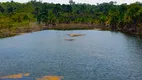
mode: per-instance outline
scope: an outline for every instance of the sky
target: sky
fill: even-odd
[[[129,3],[133,3],[137,1],[142,2],[142,0],[72,0],[75,1],[77,3],[85,3],[94,4],[106,2],[115,1],[119,4],[126,3],[131,4]],[[55,3],[68,4],[69,2],[69,0],[43,0],[41,1],[46,2],[53,3],[51,2]],[[12,1],[24,3],[29,1],[31,0],[14,0]],[[0,2],[5,2],[10,1],[12,0],[0,0]],[[38,1],[39,0],[37,0],[37,1]]]

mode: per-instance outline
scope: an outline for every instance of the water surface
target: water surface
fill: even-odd
[[[16,74],[23,73],[30,73],[30,76],[27,78],[23,78],[18,80],[36,80],[36,79],[46,75],[51,76],[61,76],[65,77],[61,80],[142,80],[142,39],[137,37],[129,36],[122,33],[117,32],[103,31],[88,30],[62,31],[50,30],[46,30],[44,31],[36,32],[22,35],[9,38],[0,39],[0,77]],[[71,34],[73,33],[86,34],[83,36],[75,37],[71,37],[66,34]],[[72,41],[68,41],[64,39],[73,39]],[[6,80],[10,80],[8,79],[3,79]]]

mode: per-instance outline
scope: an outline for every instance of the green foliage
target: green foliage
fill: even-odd
[[[126,4],[116,5],[116,2],[103,3],[95,5],[85,4],[75,4],[71,5],[67,4],[62,4],[44,3],[38,2],[35,0],[27,3],[23,3],[11,2],[0,3],[0,29],[11,28],[15,26],[21,24],[19,23],[28,22],[23,24],[27,24],[33,22],[43,23],[47,26],[50,25],[63,24],[61,23],[69,24],[73,23],[92,24],[102,24],[104,27],[108,27],[112,29],[113,30],[119,30],[133,32],[133,31],[137,31],[141,28],[142,22],[142,3],[138,2],[128,5]]]

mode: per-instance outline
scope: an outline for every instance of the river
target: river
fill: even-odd
[[[25,73],[29,73],[28,77],[20,78],[18,80],[41,80],[36,78],[40,78],[43,76],[55,76],[53,77],[59,76],[63,79],[60,80],[142,80],[142,38],[128,35],[118,32],[105,31],[89,30],[74,30],[66,31],[48,30],[44,30],[46,31],[42,31],[30,33],[13,37],[0,39],[0,77],[4,80],[17,80],[16,78],[10,79],[7,78],[9,77],[4,78],[3,76],[14,75],[14,74]],[[72,37],[66,34],[70,34],[74,33],[85,34],[84,36]],[[74,39],[70,41],[65,40],[66,39]],[[54,80],[58,80],[56,79],[54,78]]]

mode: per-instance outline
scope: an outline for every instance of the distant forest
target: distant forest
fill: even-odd
[[[101,3],[96,5],[84,4],[77,4],[70,2],[70,4],[63,4],[45,3],[34,0],[26,3],[20,3],[12,1],[10,2],[1,2],[0,5],[0,33],[2,33],[1,29],[3,31],[7,29],[12,30],[19,28],[20,26],[24,26],[28,25],[32,22],[36,22],[36,24],[43,24],[46,26],[51,25],[56,26],[56,24],[63,24],[61,23],[67,24],[72,24],[70,23],[78,24],[76,23],[83,24],[100,24],[104,27],[109,28],[112,30],[118,30],[126,32],[141,34],[142,34],[142,4],[141,2],[137,2],[127,5],[129,4],[125,4],[117,5],[116,2],[110,1],[112,2],[106,3]]]

